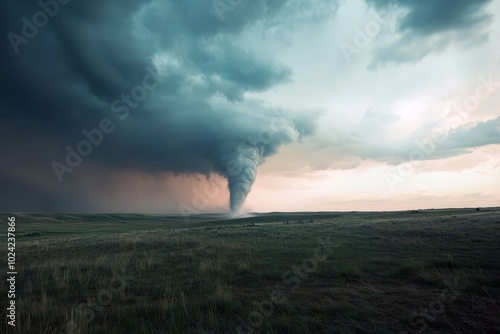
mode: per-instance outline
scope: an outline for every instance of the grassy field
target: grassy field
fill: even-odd
[[[229,219],[215,215],[192,216],[188,224],[181,216],[126,215],[0,214],[3,263],[0,267],[1,313],[0,332],[11,333],[287,333],[500,333],[500,208],[483,208],[479,211],[472,209],[428,210],[401,212],[303,213],[297,214],[273,213],[238,219]],[[16,217],[16,254],[17,258],[16,299],[17,324],[14,329],[6,324],[7,292],[7,219],[10,215]]]

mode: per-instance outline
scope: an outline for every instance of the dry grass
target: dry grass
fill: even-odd
[[[64,215],[45,220],[37,215],[20,215],[20,232],[27,234],[35,228],[30,222],[46,222],[39,236],[18,237],[17,326],[14,330],[5,324],[5,307],[2,303],[1,332],[14,333],[236,333],[239,325],[249,324],[255,311],[263,316],[252,328],[255,333],[417,333],[500,333],[500,245],[500,210],[478,211],[468,210],[440,210],[411,213],[364,213],[311,215],[315,222],[282,224],[283,216],[268,216],[230,221],[199,222],[187,226],[171,217],[160,229],[154,218],[130,219],[121,215],[118,223],[105,221],[98,225],[98,216],[81,218],[92,219],[88,232],[75,214],[66,223],[71,233],[63,233]],[[298,287],[283,280],[283,275],[292,268],[299,268],[314,255],[319,239],[327,237],[343,242],[330,254],[319,252],[316,267],[306,274],[302,270]],[[286,298],[285,302],[269,304],[263,309],[259,309],[277,289]],[[449,304],[441,297],[456,285],[456,297]],[[0,284],[1,295],[6,296],[7,284],[4,280]],[[306,221],[309,216],[303,215],[289,221]],[[443,311],[434,309],[441,304],[445,305]],[[79,228],[72,225],[77,220]]]

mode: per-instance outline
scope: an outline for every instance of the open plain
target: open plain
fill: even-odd
[[[2,303],[1,332],[20,333],[298,333],[500,333],[500,208],[444,209],[395,212],[346,212],[254,214],[245,218],[228,218],[221,215],[200,215],[189,217],[189,222],[182,216],[116,214],[2,214],[1,246],[6,255],[7,217],[16,216],[17,294],[17,324],[14,329],[6,324],[6,305]],[[0,284],[1,296],[8,293],[8,283],[4,278]],[[0,267],[1,276],[6,277],[6,264]]]

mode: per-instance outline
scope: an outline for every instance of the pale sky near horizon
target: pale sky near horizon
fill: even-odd
[[[283,50],[280,54],[294,70],[298,79],[292,83],[262,94],[270,103],[321,110],[319,132],[300,144],[293,144],[282,148],[280,153],[270,158],[259,170],[259,176],[247,200],[248,209],[288,211],[298,208],[305,210],[393,210],[417,208],[498,206],[500,202],[500,147],[498,138],[500,130],[500,85],[474,109],[457,112],[460,116],[452,118],[445,113],[452,111],[455,103],[463,103],[482,84],[478,77],[487,78],[492,75],[495,81],[500,82],[500,53],[500,17],[496,14],[489,29],[489,40],[479,45],[451,45],[442,51],[436,51],[416,61],[385,65],[377,70],[368,68],[374,51],[386,38],[380,32],[365,49],[353,54],[351,64],[347,64],[338,44],[339,40],[354,45],[351,39],[357,28],[363,28],[370,22],[375,22],[369,11],[359,0],[340,6],[336,18],[315,29],[312,36],[310,31],[299,32],[293,51]],[[448,131],[495,119],[496,143],[466,149],[460,154],[440,155],[440,147],[448,143],[437,144],[434,153],[425,152],[417,145],[429,139],[433,131]],[[298,50],[310,50],[321,41],[327,41],[321,53],[301,54]],[[401,172],[396,168],[409,159],[414,170]],[[425,161],[419,161],[411,156],[413,149],[425,153]],[[499,2],[495,1],[488,6],[491,13],[500,14]],[[411,136],[428,125],[426,132]],[[464,138],[463,147],[467,145],[469,138]]]
[[[500,0],[406,0],[282,1],[261,0],[252,2],[219,0],[186,2],[149,0],[120,2],[108,0],[94,3],[61,5],[57,14],[27,42],[14,46],[10,38],[4,38],[2,77],[4,90],[0,92],[2,160],[0,161],[1,211],[127,212],[168,213],[226,212],[229,205],[228,162],[248,158],[248,146],[264,156],[254,183],[243,205],[243,211],[348,211],[500,206]],[[85,130],[96,128],[105,117],[111,119],[115,128],[77,165],[58,175],[53,162],[67,166],[67,146],[76,150]],[[29,18],[40,8],[33,4],[3,4],[0,27],[6,37],[10,31],[22,36],[23,15]],[[127,107],[122,97],[144,83],[147,75],[151,86],[158,77],[161,83],[146,94],[123,120],[113,106]],[[234,182],[250,182],[236,178]]]

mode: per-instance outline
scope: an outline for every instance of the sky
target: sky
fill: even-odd
[[[208,212],[332,211],[397,210],[456,207],[500,206],[500,0],[192,0],[188,1],[166,0],[43,0],[7,2],[0,4],[0,30],[2,37],[0,72],[0,211],[57,212],[125,212],[194,214]]]

